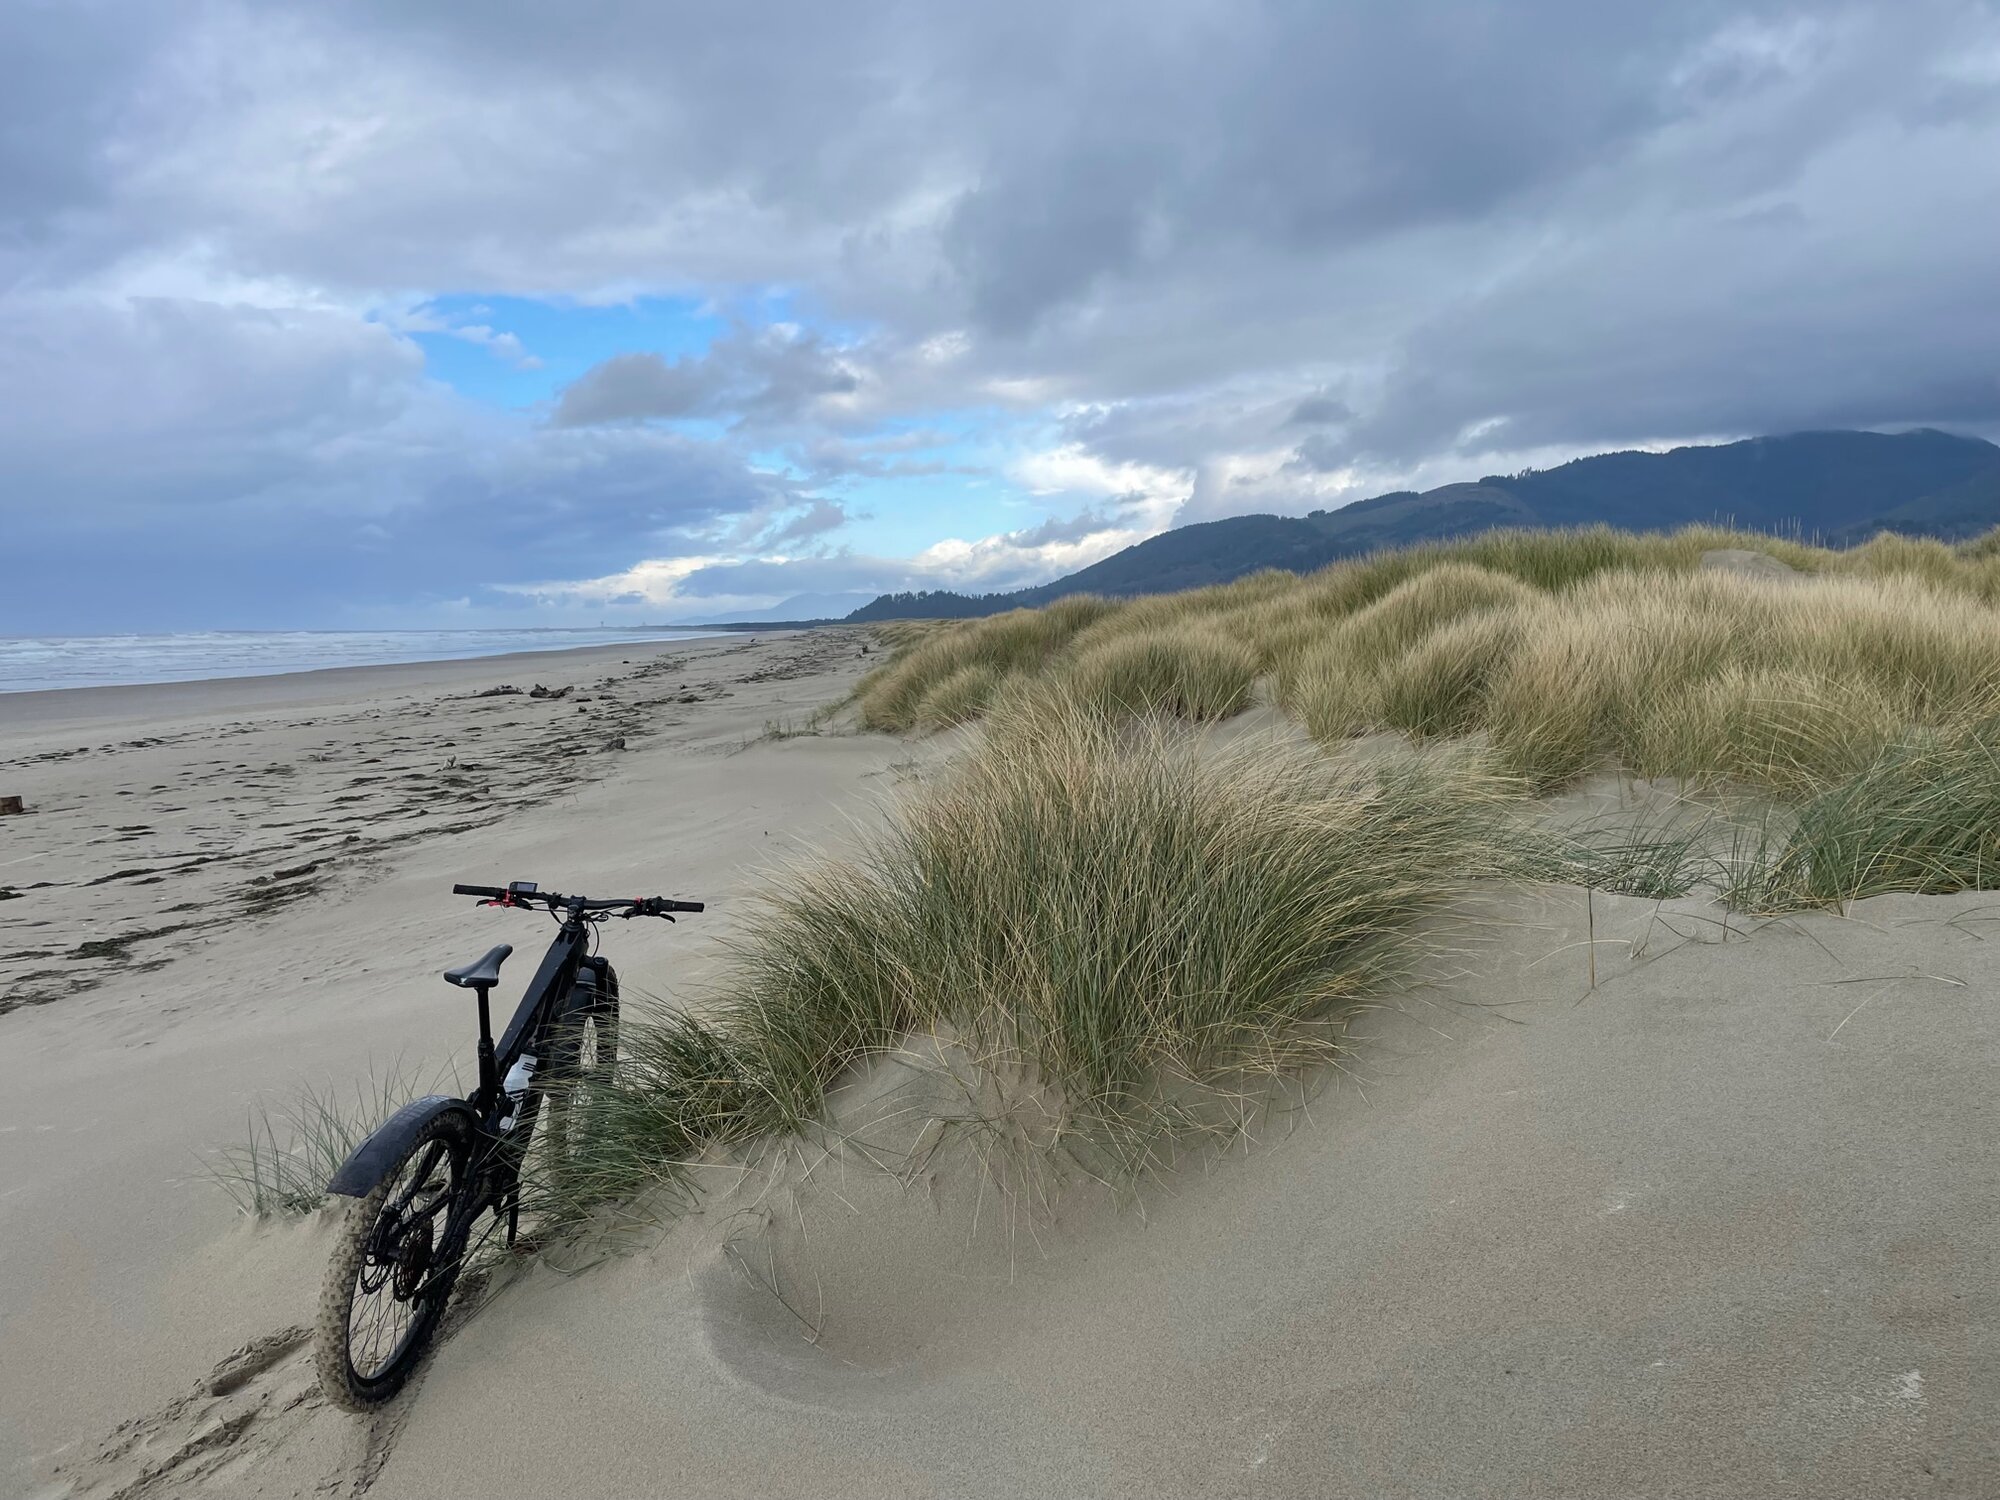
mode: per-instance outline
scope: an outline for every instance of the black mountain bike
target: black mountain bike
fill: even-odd
[[[453,893],[482,898],[481,905],[547,910],[560,927],[498,1045],[492,1038],[488,996],[512,947],[498,945],[474,962],[443,974],[448,983],[476,992],[478,1012],[478,1086],[469,1098],[432,1095],[405,1105],[356,1148],[329,1183],[329,1192],[357,1199],[346,1215],[323,1285],[316,1331],[316,1363],[324,1394],[335,1405],[361,1413],[387,1402],[409,1379],[437,1327],[468,1255],[476,1220],[492,1212],[482,1240],[504,1221],[510,1245],[519,1225],[522,1167],[542,1103],[549,1104],[543,1144],[545,1160],[564,1163],[572,1150],[570,1131],[589,1089],[609,1083],[617,1053],[618,981],[608,962],[592,953],[595,926],[604,920],[703,911],[703,904],[657,898],[594,899],[541,892],[533,882],[514,882],[504,889],[457,884]]]

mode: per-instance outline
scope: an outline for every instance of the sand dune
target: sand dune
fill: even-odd
[[[599,1494],[642,1494],[666,1482],[709,1494],[1665,1495],[1981,1493],[1994,1477],[1991,1303],[2000,1262],[1986,1170],[1991,1148],[1990,900],[1880,898],[1843,920],[1815,917],[1724,935],[1712,910],[1613,899],[1600,914],[1600,987],[1585,992],[1574,892],[1495,902],[1493,942],[1469,977],[1372,1017],[1360,1066],[1239,1160],[1197,1163],[1114,1214],[1087,1200],[1026,1236],[1019,1205],[978,1197],[963,1174],[905,1182],[846,1150],[747,1204],[739,1193],[645,1254],[568,1281],[540,1274],[463,1332],[433,1370],[375,1493],[426,1496],[468,1472],[552,1490],[584,1473]],[[567,1418],[500,1456],[473,1452],[479,1430],[530,1430],[553,1380]]]
[[[426,1496],[485,1488],[573,1495],[1976,1495],[2000,1489],[1999,1218],[1991,1210],[2000,904],[1990,896],[1882,897],[1831,913],[1750,923],[1701,901],[1594,897],[1596,989],[1590,989],[1582,891],[1494,891],[1445,919],[1426,983],[1360,1018],[1356,1064],[1264,1120],[1257,1143],[1114,1195],[1008,1152],[1006,1134],[931,1126],[957,1108],[938,1056],[917,1052],[850,1084],[815,1137],[706,1169],[698,1206],[595,1265],[522,1269],[461,1322],[410,1397],[370,1424],[321,1407],[290,1334],[312,1300],[325,1225],[247,1226],[188,1172],[194,1150],[229,1136],[256,1090],[355,1071],[397,1049],[434,1059],[463,1048],[468,1018],[431,972],[482,947],[504,916],[463,911],[443,893],[451,879],[525,875],[709,896],[714,921],[612,934],[628,990],[695,986],[764,864],[800,842],[835,841],[898,778],[925,775],[957,742],[858,737],[741,742],[853,682],[854,643],[814,637],[683,649],[708,701],[649,705],[625,752],[535,767],[562,795],[489,810],[477,827],[431,831],[328,869],[319,898],[252,911],[78,991],[0,1018],[17,1077],[0,1120],[0,1316],[5,1316],[4,1475],[57,1493]],[[297,760],[339,730],[338,756],[420,734],[467,734],[488,701],[461,696],[520,672],[462,663],[378,721],[365,686],[310,710],[218,697],[116,733],[175,741],[194,766],[223,755],[216,733],[257,716],[260,754]],[[152,773],[118,757],[26,763],[64,734],[8,727],[10,773],[79,778],[29,788],[93,838],[105,794]],[[49,921],[119,845],[44,848],[70,883],[14,903]],[[303,769],[315,801],[289,816],[268,796],[244,822],[305,815],[331,830],[337,776]],[[563,681],[612,675],[593,657]]]

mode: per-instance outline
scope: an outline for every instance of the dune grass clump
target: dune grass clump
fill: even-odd
[[[1193,723],[1231,718],[1247,705],[1259,671],[1256,654],[1214,628],[1187,627],[1119,636],[1081,654],[1061,675],[1060,684],[1074,702],[1106,715],[1163,714]]]
[[[1961,561],[1975,564],[2000,558],[2000,525],[1977,536],[1953,544],[1951,550]]]
[[[904,811],[862,859],[802,876],[752,929],[728,1022],[795,1120],[811,1116],[831,1078],[856,1058],[908,1034],[943,1027],[989,1051],[1019,1056],[1061,1087],[1082,1112],[1115,1111],[1162,1071],[1193,1078],[1228,1062],[1282,1055],[1286,1029],[1334,1010],[1382,979],[1411,920],[1495,864],[1501,798],[1491,777],[1457,762],[1340,769],[1307,750],[1277,744],[1205,749],[1157,725],[1123,726],[1073,707],[1058,711],[1035,738],[1009,737]]]
[[[1362,663],[1378,669],[1401,656],[1439,628],[1470,615],[1534,602],[1538,596],[1533,588],[1506,574],[1471,564],[1451,562],[1416,575],[1347,619],[1332,639]]]
[[[977,716],[984,710],[1004,680],[1003,674],[991,665],[974,662],[943,678],[924,692],[911,711],[913,726],[932,731],[946,729]]]
[[[1675,778],[1689,783],[1734,782],[1787,796],[1808,795],[1861,770],[1914,720],[1909,698],[1865,678],[1842,678],[1790,668],[1747,669],[1731,666],[1713,677],[1682,684],[1637,711],[1623,758],[1649,776]]]
[[[1074,596],[1042,610],[1021,609],[975,621],[957,622],[917,632],[903,632],[892,660],[865,679],[856,691],[862,723],[869,728],[903,732],[926,723],[920,716],[927,698],[950,678],[978,668],[986,678],[969,678],[955,691],[962,700],[970,684],[990,678],[987,695],[1011,673],[1038,673],[1081,631],[1118,606],[1091,596]]]
[[[1381,695],[1376,673],[1330,643],[1322,642],[1301,650],[1278,677],[1278,703],[1317,740],[1330,745],[1366,730],[1381,717]]]
[[[1448,562],[1410,577],[1293,652],[1279,656],[1276,674],[1278,700],[1317,740],[1333,741],[1379,723],[1394,723],[1385,699],[1395,689],[1403,657],[1444,628],[1532,605],[1539,597],[1532,588],[1505,574],[1471,564]],[[1414,706],[1403,702],[1396,717],[1408,716]]]
[[[1895,892],[1938,894],[2000,887],[2000,718],[1990,717],[1949,731],[1922,733],[1882,749],[1866,767],[1801,804],[1782,834],[1768,836],[1747,862],[1730,895],[1736,903],[1757,909],[1778,910],[1829,904]]]
[[[1482,611],[1443,626],[1420,641],[1380,672],[1375,697],[1382,725],[1403,732],[1418,742],[1473,733],[1481,724],[1488,689],[1496,672],[1520,650],[1524,636],[1543,611],[1537,606]]]
[[[1338,1015],[1411,956],[1410,923],[1503,861],[1505,786],[1461,758],[1341,768],[1297,744],[1208,747],[1160,722],[1117,721],[1054,698],[1036,735],[1001,738],[949,780],[898,808],[889,827],[854,859],[802,870],[785,880],[738,945],[732,980],[706,1021],[626,1027],[632,1062],[600,1114],[582,1181],[619,1195],[719,1138],[801,1129],[820,1116],[826,1092],[852,1065],[923,1033],[952,1037],[990,1068],[1024,1070],[1058,1091],[1068,1119],[1080,1127],[1142,1118],[1157,1083],[1211,1079],[1224,1069],[1275,1069],[1323,1055],[1334,1043],[1300,1028]]]
[[[1871,577],[1909,575],[1942,589],[1970,587],[1968,591],[1977,592],[1976,571],[1965,566],[1973,554],[1960,551],[1937,539],[1883,532],[1857,547],[1835,554],[1828,562],[1829,571]]]
[[[1601,765],[1698,782],[1742,781],[1786,794],[1810,792],[1847,775],[1911,727],[1959,724],[1985,711],[2000,688],[2000,614],[1945,595],[1910,577],[1836,577],[1805,583],[1712,573],[1605,574],[1555,600],[1490,679],[1477,721],[1513,769],[1548,788]]]

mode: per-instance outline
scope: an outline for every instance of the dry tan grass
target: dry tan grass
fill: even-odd
[[[1512,577],[1475,564],[1448,561],[1408,577],[1375,600],[1343,618],[1321,619],[1309,635],[1310,614],[1287,623],[1287,639],[1271,651],[1278,699],[1320,739],[1351,734],[1381,719],[1391,666],[1444,627],[1474,616],[1530,606],[1540,598],[1538,591]],[[1307,609],[1315,609],[1320,600],[1307,598]]]
[[[1553,610],[1548,601],[1538,600],[1534,605],[1480,612],[1446,623],[1411,646],[1401,658],[1381,669],[1374,691],[1382,725],[1405,732],[1417,741],[1470,734],[1482,726],[1489,687],[1495,674],[1517,654],[1536,621]]]
[[[1906,575],[1830,577],[1804,584],[1720,573],[1603,575],[1550,601],[1531,622],[1515,622],[1516,646],[1492,675],[1476,725],[1487,730],[1509,764],[1541,785],[1556,785],[1595,765],[1618,764],[1638,774],[1678,776],[1697,781],[1741,779],[1788,792],[1818,786],[1851,772],[1884,744],[1916,724],[1957,722],[1985,711],[2000,683],[2000,615]]]
[[[1191,722],[1229,719],[1246,705],[1258,675],[1258,656],[1216,626],[1192,622],[1141,634],[1124,634],[1081,653],[1061,671],[1060,682],[1074,702],[1109,715],[1161,713]]]
[[[1011,673],[1035,674],[1045,668],[1079,632],[1118,606],[1089,596],[1076,596],[1041,610],[1018,610],[976,621],[948,623],[898,638],[884,635],[897,648],[890,661],[863,681],[856,693],[864,726],[895,731],[940,726],[919,716],[926,697],[950,678],[977,667],[991,678],[968,678],[938,706],[949,707],[953,696],[963,700],[977,683],[989,698]]]
[[[1845,553],[1710,527],[1641,536],[1598,527],[1568,532],[1501,532],[1339,563],[1307,577],[1268,571],[1216,588],[1116,603],[1089,599],[942,629],[909,646],[862,693],[864,721],[881,728],[937,727],[1037,683],[1081,693],[1102,708],[1225,716],[1249,701],[1241,660],[1272,680],[1278,702],[1326,742],[1374,728],[1400,729],[1419,739],[1485,733],[1519,772],[1548,787],[1602,764],[1695,781],[1742,781],[1793,794],[1826,785],[1911,728],[1959,723],[1992,705],[2000,681],[2000,547],[1990,537],[1959,546],[1886,535]],[[1762,550],[1802,576],[1769,579],[1701,568],[1703,554],[1718,549]]]
[[[1000,671],[988,663],[974,662],[960,668],[924,690],[911,712],[914,726],[933,731],[942,730],[972,718],[983,712],[1006,678]]]

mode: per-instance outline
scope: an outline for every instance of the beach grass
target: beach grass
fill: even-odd
[[[910,713],[912,726],[933,731],[942,730],[977,716],[984,710],[1005,679],[1003,673],[991,664],[975,661],[959,668],[927,688],[916,701]]]
[[[1739,907],[1771,911],[1828,905],[1889,893],[1940,894],[2000,887],[2000,718],[1989,717],[1948,731],[1923,733],[1883,748],[1863,769],[1816,794],[1762,829],[1753,853],[1743,860],[1727,895]]]
[[[1663,811],[1637,812],[1581,823],[1554,823],[1531,817],[1523,822],[1515,850],[1515,872],[1519,877],[1656,900],[1672,899],[1721,886],[1731,876],[1726,854],[1737,841],[1728,820],[1709,810],[1671,806]]]
[[[261,1101],[250,1111],[243,1141],[217,1149],[203,1164],[205,1174],[226,1192],[242,1212],[253,1217],[279,1217],[311,1212],[325,1201],[328,1181],[349,1155],[378,1125],[406,1103],[432,1092],[457,1092],[457,1085],[449,1073],[422,1071],[399,1062],[370,1072],[347,1091],[303,1085],[279,1102]]]
[[[956,696],[938,700],[934,709],[962,706],[976,683],[989,695],[1010,674],[1040,672],[1076,635],[1117,606],[1090,596],[1074,596],[1042,610],[1017,610],[975,621],[914,628],[900,624],[882,628],[880,634],[893,651],[890,660],[863,680],[855,692],[862,724],[868,728],[898,731],[939,726],[922,718],[926,699],[949,680],[976,669],[978,675],[962,680]]]
[[[1085,596],[975,621],[885,627],[889,658],[856,691],[863,725],[906,733],[987,721],[950,773],[905,797],[855,855],[782,873],[736,941],[726,979],[697,1009],[628,1020],[619,1080],[585,1101],[580,1148],[534,1188],[559,1216],[644,1192],[719,1144],[804,1130],[823,1115],[829,1089],[858,1064],[924,1036],[949,1038],[985,1066],[1039,1079],[1079,1135],[1132,1127],[1168,1089],[1209,1086],[1242,1069],[1272,1074],[1332,1055],[1343,1010],[1378,992],[1415,953],[1416,921],[1485,879],[1546,879],[1659,900],[1712,888],[1737,907],[1774,912],[1892,892],[1982,889],[2000,883],[2000,613],[1993,605],[2000,550],[1991,537],[1956,547],[1887,536],[1845,553],[1703,527],[1654,537],[1593,528],[1569,533],[1499,533],[1344,562],[1307,576],[1267,571],[1212,589],[1119,602]],[[359,1135],[409,1095],[388,1078],[349,1101],[308,1093],[219,1159],[214,1174],[254,1214],[308,1208]],[[1723,853],[1719,823],[1684,813],[1586,834],[1547,825],[1525,800],[1602,769],[1762,800],[1763,815]],[[1255,702],[1258,681],[1308,733],[1215,738],[1204,731]],[[1792,571],[1745,572],[1700,566],[1717,549],[1766,552]],[[1383,729],[1407,736],[1412,750],[1348,754],[1350,738]]]
[[[1323,1025],[1381,987],[1413,957],[1412,924],[1478,880],[1512,867],[1514,788],[1471,756],[1404,757],[1340,766],[1293,739],[1213,745],[1163,719],[1122,720],[1063,694],[1006,710],[1035,716],[1034,733],[1011,732],[891,811],[889,826],[851,858],[800,867],[776,881],[736,946],[730,976],[698,1020],[681,1014],[628,1024],[622,1078],[596,1106],[573,1183],[578,1206],[641,1193],[720,1141],[803,1130],[823,1115],[829,1089],[855,1066],[920,1036],[947,1037],[996,1075],[1033,1078],[1059,1102],[1057,1137],[1089,1142],[1157,1128],[1162,1088],[1197,1091],[1225,1075],[1269,1074],[1330,1056],[1340,1043]]]
[[[1742,782],[1793,796],[1833,783],[1913,726],[1954,724],[1986,710],[2000,681],[2000,613],[1948,597],[1913,577],[1832,577],[1808,584],[1716,573],[1606,573],[1558,597],[1513,627],[1515,646],[1487,678],[1484,701],[1469,722],[1487,732],[1509,766],[1541,787],[1555,787],[1603,765],[1700,784]]]
[[[1025,1058],[1074,1097],[1108,1108],[1163,1068],[1193,1077],[1226,1057],[1272,1047],[1283,1028],[1352,997],[1377,979],[1393,933],[1486,867],[1500,793],[1490,776],[1455,762],[1348,768],[1279,742],[1214,750],[1155,724],[1121,727],[1087,711],[1056,705],[1034,737],[1011,736],[896,813],[893,828],[859,859],[801,875],[753,930],[729,1029],[753,1043],[791,1120],[814,1114],[827,1081],[856,1056],[935,1026]]]
[[[1510,770],[1546,791],[1607,767],[1699,787],[1740,785],[1795,799],[1837,784],[1908,733],[1963,724],[1990,710],[2000,694],[2000,549],[1987,537],[1957,546],[1887,534],[1845,552],[1707,526],[1647,535],[1594,527],[1570,531],[1508,532],[1390,551],[1300,575],[1269,570],[1217,587],[1118,602],[1089,598],[914,633],[861,692],[864,724],[900,732],[959,724],[1043,686],[1111,712],[1226,718],[1256,700],[1251,681],[1268,678],[1274,701],[1326,746],[1381,729],[1422,741],[1480,735]],[[1701,566],[1711,553],[1760,553],[1781,565],[1756,573]]]
[[[1074,702],[1108,716],[1158,714],[1193,722],[1219,721],[1236,715],[1247,703],[1259,673],[1256,654],[1215,627],[1195,624],[1115,637],[1080,654],[1062,672],[1063,687]]]

